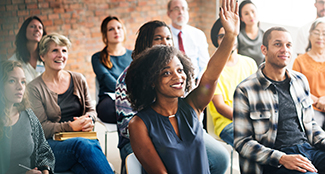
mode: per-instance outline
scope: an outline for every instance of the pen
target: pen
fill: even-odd
[[[19,166],[28,170],[32,170],[32,169],[28,167],[21,164],[18,164]]]

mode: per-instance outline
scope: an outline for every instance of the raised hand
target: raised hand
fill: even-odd
[[[235,0],[223,0],[222,3],[219,14],[221,22],[225,30],[226,35],[228,34],[232,34],[236,36],[239,34],[239,29],[240,21],[238,13],[238,2]]]

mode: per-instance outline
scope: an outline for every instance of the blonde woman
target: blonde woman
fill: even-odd
[[[52,139],[53,134],[60,132],[83,131],[91,131],[94,126],[93,120],[96,120],[96,113],[91,101],[86,80],[80,73],[73,72],[64,70],[68,57],[68,50],[71,45],[70,41],[64,36],[59,34],[54,33],[43,37],[39,44],[40,52],[40,56],[45,66],[45,72],[28,84],[28,89],[33,110],[42,124],[46,138],[54,153],[56,159],[55,172],[61,172],[70,170],[76,173],[113,173],[105,156],[102,151],[98,141],[81,138],[74,138],[63,141],[56,141]]]

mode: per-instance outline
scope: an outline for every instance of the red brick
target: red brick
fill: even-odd
[[[38,8],[41,8],[39,9],[44,8],[49,8],[49,3],[47,2],[40,2],[42,3],[38,3]]]
[[[38,5],[35,3],[31,4],[27,4],[27,9],[34,9],[38,8]]]
[[[34,10],[30,10],[30,15],[37,15],[37,16],[41,14],[40,10],[38,9]]]
[[[53,25],[53,21],[51,19],[49,20],[44,20],[42,21],[44,25],[45,26],[47,26],[45,27]]]
[[[28,16],[29,15],[29,11],[19,11],[17,12],[18,16]]]
[[[57,13],[53,14],[49,14],[48,18],[51,20],[58,19],[59,19],[59,14],[55,14]]]
[[[63,20],[61,19],[56,19],[58,20],[54,20],[54,25],[60,25],[64,24]]]
[[[35,0],[25,0],[26,5],[27,4],[32,3],[37,3],[39,1]]]

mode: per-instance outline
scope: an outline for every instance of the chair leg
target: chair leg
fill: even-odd
[[[231,163],[230,174],[234,173],[233,172],[233,148],[231,148]]]
[[[105,131],[105,155],[107,158],[107,131]]]

